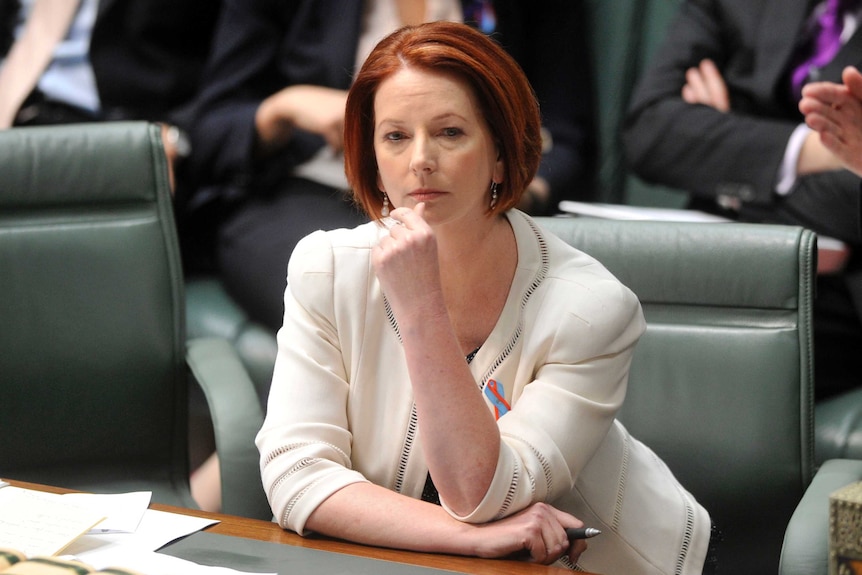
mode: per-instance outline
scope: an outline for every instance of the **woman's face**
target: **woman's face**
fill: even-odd
[[[378,168],[378,187],[388,195],[393,207],[412,207],[421,202],[426,203],[425,216],[430,225],[437,225],[465,218],[474,220],[486,214],[490,201],[491,181],[502,182],[503,166],[490,132],[480,112],[476,98],[470,86],[457,76],[411,68],[403,68],[380,84],[374,100],[374,147]]]

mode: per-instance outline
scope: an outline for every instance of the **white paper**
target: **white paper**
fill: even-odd
[[[696,210],[665,208],[637,206],[620,204],[590,203],[571,201],[561,201],[558,208],[563,212],[606,219],[625,220],[639,220],[693,222],[730,222],[730,219],[716,215]]]
[[[116,494],[67,493],[60,497],[75,504],[95,510],[103,514],[106,518],[89,532],[93,533],[108,533],[112,532],[127,533],[134,533],[150,503],[152,492],[144,491]]]
[[[109,548],[132,547],[149,551],[154,551],[182,537],[192,534],[218,522],[215,520],[147,509],[144,514],[137,529],[134,533],[122,533],[88,534],[79,538],[65,551],[87,561],[90,553],[103,551]]]
[[[20,551],[29,557],[55,555],[103,519],[104,515],[98,511],[78,506],[38,492],[11,487],[4,487],[0,492],[0,546]]]

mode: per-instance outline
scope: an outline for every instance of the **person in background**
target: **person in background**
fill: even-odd
[[[806,124],[818,133],[824,146],[834,154],[847,169],[862,177],[862,74],[855,66],[848,66],[842,73],[842,83],[826,82],[816,82],[806,85],[803,89],[799,109],[805,116]]]
[[[633,349],[646,325],[637,298],[597,261],[542,230],[532,218],[516,208],[537,169],[541,154],[540,115],[530,84],[514,60],[486,36],[463,24],[439,21],[398,30],[381,41],[366,60],[349,91],[344,119],[345,168],[350,188],[370,221],[351,230],[317,231],[300,241],[289,260],[283,327],[278,332],[279,350],[264,424],[257,437],[263,485],[279,525],[302,534],[316,533],[376,546],[486,557],[512,557],[606,573],[702,574],[710,541],[710,517],[651,450],[630,435],[614,418],[624,398]],[[596,538],[569,540],[565,529],[585,525],[602,530]]]
[[[857,386],[862,369],[862,356],[857,352],[862,342],[862,261],[859,250],[862,239],[862,209],[859,176],[844,168],[838,159],[805,124],[798,107],[802,85],[813,80],[839,81],[843,67],[862,61],[862,33],[858,32],[862,7],[857,0],[684,0],[657,54],[635,88],[622,135],[630,168],[644,180],[691,192],[690,207],[720,214],[744,222],[800,225],[845,243],[851,254],[842,269],[818,276],[818,296],[815,303],[816,393],[818,400]]]
[[[538,3],[515,0],[299,0],[287,3],[270,0],[224,0],[224,16],[198,105],[192,140],[195,196],[183,199],[188,242],[211,247],[211,257],[202,257],[221,277],[232,297],[257,321],[275,331],[281,325],[286,260],[298,240],[313,230],[355,226],[366,218],[347,197],[341,152],[344,104],[354,71],[378,40],[401,25],[433,20],[466,21],[498,41],[518,60],[535,87],[543,114],[545,154],[538,174],[521,202],[532,213],[554,213],[560,199],[585,190],[591,167],[592,135],[589,76],[582,1],[554,0]]]
[[[208,54],[219,11],[219,4],[210,0],[5,0],[0,3],[0,95],[0,128],[99,121],[144,120],[161,123],[173,178],[190,151],[185,133],[189,120],[188,105],[195,95]],[[31,52],[42,50],[22,42],[29,23],[35,27],[56,26],[56,38],[44,48],[44,57],[41,61]],[[26,79],[3,70],[9,62],[20,58],[29,69],[34,65],[33,57],[38,65]],[[41,21],[47,14],[48,24]]]

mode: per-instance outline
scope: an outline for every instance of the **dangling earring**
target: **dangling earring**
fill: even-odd
[[[490,209],[494,209],[496,205],[498,197],[498,193],[499,183],[492,181],[490,188],[491,194]]]
[[[384,191],[383,194],[383,205],[381,211],[381,216],[384,217],[388,217],[390,213],[389,206],[389,201],[388,196]]]

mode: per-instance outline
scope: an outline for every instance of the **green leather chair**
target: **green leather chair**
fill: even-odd
[[[687,201],[688,195],[678,190],[646,183],[629,172],[625,164],[621,134],[626,111],[630,97],[638,78],[649,62],[682,0],[586,0],[590,55],[599,146],[594,195],[595,201],[649,206],[682,207]]]
[[[0,403],[0,476],[94,492],[153,491],[153,501],[195,507],[189,493],[188,394],[192,372],[210,404],[222,466],[224,510],[228,512],[257,517],[270,515],[260,483],[254,437],[263,419],[254,388],[228,340],[213,338],[187,341],[184,285],[169,190],[167,168],[158,127],[144,123],[104,123],[0,131]]]
[[[640,297],[648,328],[635,350],[626,400],[619,417],[632,433],[653,448],[710,513],[725,537],[720,549],[721,573],[827,574],[828,493],[862,477],[862,461],[829,461],[815,480],[812,342],[811,320],[816,248],[815,234],[801,228],[760,225],[612,221],[581,218],[543,218],[539,222],[562,239],[597,258]]]

